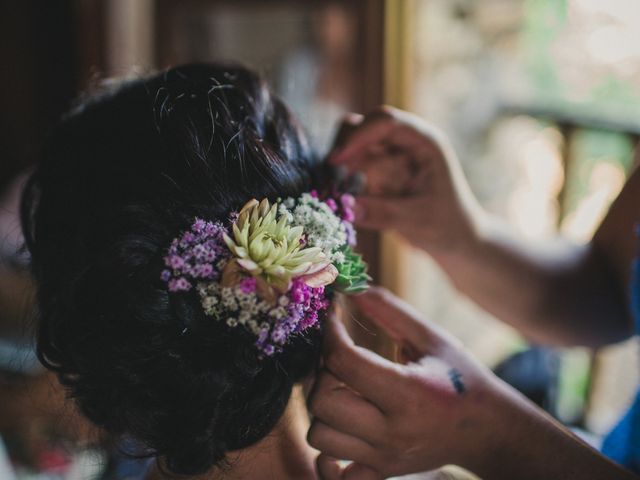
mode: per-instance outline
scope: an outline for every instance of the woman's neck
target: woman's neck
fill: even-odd
[[[251,479],[255,480],[296,479],[316,479],[315,466],[315,457],[317,453],[306,443],[306,434],[309,427],[309,420],[305,404],[304,395],[301,386],[295,386],[288,404],[282,417],[272,432],[256,444],[240,451],[230,452],[227,456],[229,467],[222,470],[216,468],[205,474],[193,478],[193,480],[232,480]],[[158,480],[172,478],[163,476],[155,466],[148,476],[146,480]]]

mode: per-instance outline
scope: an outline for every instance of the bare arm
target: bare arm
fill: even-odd
[[[594,346],[620,341],[632,333],[632,321],[628,310],[627,291],[631,262],[636,253],[634,225],[640,218],[640,170],[635,170],[591,242],[586,245],[577,245],[561,239],[551,240],[543,244],[536,244],[518,238],[505,227],[490,219],[481,220],[477,237],[460,251],[436,251],[433,256],[449,275],[457,287],[484,308],[535,339],[549,343],[578,344]]]
[[[415,246],[428,252],[446,272],[458,289],[492,314],[515,327],[531,338],[548,343],[598,345],[619,341],[631,335],[632,324],[628,310],[626,289],[631,261],[635,253],[634,222],[640,220],[640,173],[635,171],[590,244],[578,245],[562,239],[534,243],[520,238],[505,225],[487,215],[479,206],[470,191],[455,154],[442,134],[418,118],[405,112],[387,108],[366,117],[348,137],[342,148],[332,155],[331,161],[367,174],[370,194],[360,199],[363,209],[359,222],[364,227],[396,230]],[[413,195],[406,197],[389,195],[388,188],[400,190],[397,185],[389,184],[389,178],[402,178],[402,175],[382,176],[380,166],[393,160],[396,170],[408,169],[413,173],[410,185]]]

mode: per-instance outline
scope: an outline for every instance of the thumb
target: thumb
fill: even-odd
[[[364,117],[362,115],[355,113],[347,113],[343,118],[341,123],[335,136],[333,147],[334,150],[342,147],[348,140],[351,135],[360,125],[363,121]]]
[[[408,347],[410,351],[418,355],[423,355],[433,351],[446,342],[447,334],[434,324],[426,321],[416,309],[386,289],[379,287],[372,287],[367,292],[349,298],[362,313],[366,317],[388,334],[393,340],[401,346]]]
[[[371,468],[361,464],[353,463],[346,466],[341,465],[339,460],[324,454],[320,454],[316,461],[318,474],[321,480],[383,480],[383,477],[377,472]]]

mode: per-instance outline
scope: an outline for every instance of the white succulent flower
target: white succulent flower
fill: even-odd
[[[225,268],[223,283],[233,284],[240,273],[238,266],[256,278],[264,281],[270,286],[281,292],[287,291],[293,278],[303,277],[308,285],[315,287],[328,284],[334,281],[337,275],[337,271],[321,247],[306,246],[303,235],[304,227],[300,225],[293,226],[288,215],[278,215],[279,206],[276,202],[272,206],[266,198],[260,202],[254,199],[245,204],[232,227],[233,231],[233,238],[225,234],[223,239],[235,257]]]

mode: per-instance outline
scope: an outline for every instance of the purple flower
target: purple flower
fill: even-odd
[[[309,287],[301,281],[296,279],[293,282],[289,293],[290,299],[294,304],[303,304],[307,300]]]
[[[169,291],[172,292],[188,291],[191,287],[191,285],[184,277],[180,277],[176,279],[171,279],[168,284]]]
[[[207,251],[203,244],[197,244],[192,248],[191,252],[193,256],[197,259],[201,259],[206,255]]]
[[[344,222],[343,224],[345,227],[346,232],[347,236],[347,241],[348,245],[353,246],[355,246],[357,242],[356,231],[352,224],[349,222]]]
[[[267,345],[265,345],[262,351],[263,351],[265,355],[270,356],[272,356],[275,352],[275,348],[273,345],[269,344]]]
[[[316,311],[310,311],[300,323],[300,330],[302,331],[314,325],[318,322],[318,312]]]
[[[354,196],[348,193],[345,193],[340,196],[340,202],[342,206],[343,209],[347,209],[347,208],[351,209],[355,207],[356,201]]]
[[[342,219],[346,222],[353,222],[355,219],[355,215],[354,210],[356,202],[354,196],[346,193],[340,196],[340,201],[342,209]]]
[[[328,198],[325,202],[330,209],[334,212],[335,212],[338,210],[338,206],[335,200],[331,198]]]
[[[306,285],[303,281],[297,279],[293,281],[289,296],[291,302],[289,312],[289,316],[286,320],[290,326],[290,332],[301,332],[317,324],[319,319],[319,313],[325,310],[329,307],[329,303],[324,294],[324,287],[312,288]]]
[[[226,249],[222,235],[224,228],[220,223],[209,222],[196,217],[189,231],[184,232],[172,241],[164,260],[165,265],[170,268],[161,272],[161,280],[167,283],[168,289],[172,292],[186,291],[190,289],[193,281],[200,278],[212,279],[217,278],[220,272],[217,266],[212,263],[225,252],[231,253]]]
[[[211,222],[207,222],[207,223],[204,229],[204,232],[207,236],[212,237],[221,237],[222,232],[222,228],[219,224],[215,224]]]
[[[242,279],[239,284],[240,290],[245,294],[249,294],[255,292],[257,287],[257,280],[253,277],[247,277],[243,279]]]
[[[176,270],[182,268],[185,264],[184,258],[178,255],[173,255],[169,257],[168,256],[168,261],[167,265],[173,269]]]
[[[199,273],[200,277],[204,278],[208,278],[212,276],[214,272],[213,267],[211,264],[206,263],[201,265],[200,266]]]
[[[346,222],[353,222],[355,219],[355,213],[350,209],[345,209],[343,212],[343,217],[342,219]]]
[[[288,338],[288,332],[284,329],[281,327],[275,327],[271,335],[271,339],[276,343],[281,345],[285,343]]]
[[[197,217],[192,225],[192,231],[193,231],[197,233],[202,233],[210,222],[207,222]]]

